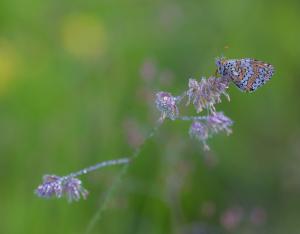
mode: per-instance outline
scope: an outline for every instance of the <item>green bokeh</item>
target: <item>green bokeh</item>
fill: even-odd
[[[135,127],[144,135],[151,129],[159,115],[153,107],[153,94],[160,89],[179,95],[186,88],[189,77],[209,76],[215,72],[214,58],[223,55],[230,58],[256,58],[273,64],[277,70],[274,78],[255,93],[247,94],[241,92],[232,86],[229,90],[231,102],[225,101],[216,107],[234,120],[233,134],[228,137],[220,135],[208,141],[213,151],[206,157],[199,144],[188,137],[188,123],[166,121],[154,138],[147,143],[140,156],[130,167],[111,199],[106,210],[93,228],[92,233],[164,233],[214,233],[300,233],[299,217],[300,213],[300,90],[300,4],[299,0],[273,1],[251,0],[233,1],[161,1],[134,1],[108,0],[100,1],[0,0],[0,176],[1,180],[0,203],[0,233],[84,233],[90,221],[101,205],[108,190],[120,171],[120,167],[107,168],[81,178],[85,186],[91,192],[87,200],[69,204],[64,200],[45,200],[37,198],[33,193],[43,174],[48,173],[63,175],[99,161],[121,157],[130,154],[134,148],[128,144],[128,134],[136,134]],[[239,210],[242,214],[240,223],[229,231],[221,221],[227,209]],[[263,211],[259,226],[250,219],[254,209]],[[141,71],[148,64],[154,73],[148,80],[142,78]],[[212,213],[204,212],[208,205]]]

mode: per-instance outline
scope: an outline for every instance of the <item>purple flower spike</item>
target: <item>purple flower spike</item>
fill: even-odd
[[[221,101],[221,95],[224,94],[229,101],[229,95],[225,92],[228,87],[229,83],[228,79],[224,78],[209,77],[208,79],[203,78],[198,82],[197,80],[193,79],[189,79],[189,88],[187,92],[188,100],[187,106],[191,101],[193,103],[197,112],[198,113],[202,111],[203,109],[207,109],[211,111],[211,112],[215,112],[215,109],[214,104],[222,102]]]
[[[82,196],[85,200],[88,194],[88,191],[82,187],[82,183],[79,179],[72,177],[61,177],[54,175],[45,175],[43,178],[43,183],[40,185],[38,187],[35,191],[36,195],[43,198],[51,198],[53,197],[60,198],[64,196],[68,199],[69,202],[72,202],[73,200],[78,201]]]
[[[189,133],[192,138],[195,138],[203,143],[204,149],[205,150],[209,150],[209,146],[207,145],[206,140],[208,139],[209,135],[209,131],[208,127],[204,124],[200,122],[196,121],[194,122],[193,122],[190,128]]]
[[[174,120],[178,117],[179,113],[176,101],[177,101],[176,97],[173,97],[170,93],[164,92],[160,92],[156,94],[156,105],[157,109],[161,112],[161,120],[163,120],[166,118],[170,118],[168,119]]]
[[[208,116],[200,122],[201,121],[195,121],[191,126],[189,132],[190,136],[202,142],[205,150],[209,150],[209,146],[207,144],[207,139],[218,133],[222,131],[224,131],[229,135],[232,131],[230,127],[232,126],[233,122],[232,120],[227,117],[221,112],[216,112],[211,115]]]
[[[232,126],[233,122],[231,119],[226,116],[221,112],[217,112],[207,117],[207,123],[213,133],[217,133],[221,131],[225,131],[228,135],[233,132],[232,131],[230,127]]]
[[[40,185],[38,187],[35,191],[36,195],[40,197],[47,198],[54,197],[61,198],[61,197],[63,193],[62,182],[61,177],[54,175],[44,175],[43,178],[43,183]]]
[[[87,198],[88,192],[85,188],[82,187],[82,183],[79,179],[71,177],[66,177],[63,182],[63,192],[65,196],[66,196],[69,202],[72,202],[73,200],[78,201],[82,196],[84,200],[85,199]]]

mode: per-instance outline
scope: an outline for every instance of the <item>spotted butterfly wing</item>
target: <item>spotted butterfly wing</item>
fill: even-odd
[[[247,92],[253,92],[263,85],[271,78],[274,73],[274,67],[270,64],[257,60],[248,58],[242,59],[228,59],[221,58],[223,59],[217,59],[216,64],[218,68],[218,72],[221,76],[229,78],[240,90]]]

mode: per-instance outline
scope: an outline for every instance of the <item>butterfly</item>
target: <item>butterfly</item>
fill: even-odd
[[[249,58],[239,59],[233,59],[217,58],[216,61],[217,70],[216,72],[223,77],[227,78],[233,82],[240,90],[247,92],[253,92],[266,83],[273,75],[275,71],[273,65],[257,60]]]

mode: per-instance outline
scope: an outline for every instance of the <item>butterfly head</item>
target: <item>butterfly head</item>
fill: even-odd
[[[223,57],[219,58],[216,58],[216,61],[215,62],[217,67],[216,74],[216,75],[218,74],[222,76],[226,74],[224,74],[225,72],[225,68],[224,66],[225,62],[225,58]]]

